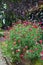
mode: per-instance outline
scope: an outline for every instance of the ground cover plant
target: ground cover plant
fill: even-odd
[[[22,62],[20,61],[25,59],[28,60],[33,60],[40,59],[40,57],[43,61],[43,56],[42,58],[43,54],[43,44],[42,35],[42,31],[40,27],[41,26],[36,25],[38,24],[33,23],[33,24],[29,22],[24,22],[23,24],[19,24],[14,26],[10,31],[9,34],[10,32],[9,37],[9,39],[5,41],[5,42],[1,44],[2,50],[4,55],[9,58],[12,62],[19,61],[17,62]]]

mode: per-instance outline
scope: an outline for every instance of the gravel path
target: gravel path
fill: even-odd
[[[5,59],[4,60],[3,56],[1,52],[1,48],[0,50],[0,65],[7,65]]]
[[[1,48],[0,50],[0,65],[7,65],[5,59],[4,60],[3,56],[1,52]],[[0,37],[0,43],[5,41],[6,39],[4,37]],[[5,33],[5,36],[8,36],[9,32],[7,30]]]
[[[5,59],[4,60],[3,56],[1,52],[1,48],[0,50],[0,65],[7,65]],[[6,40],[2,37],[0,37],[0,43],[5,41]]]

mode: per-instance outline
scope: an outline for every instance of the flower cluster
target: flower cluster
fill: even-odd
[[[21,61],[21,59],[28,59],[26,60],[31,59],[39,58],[43,56],[42,49],[43,49],[42,44],[43,46],[42,42],[43,44],[43,40],[41,39],[42,37],[40,29],[40,26],[39,28],[37,24],[33,24],[29,22],[24,22],[23,24],[19,24],[15,26],[14,27],[14,28],[10,30],[10,40],[6,40],[5,44],[2,46],[6,46],[4,45],[7,44],[7,46],[3,48],[7,49],[3,51],[5,52],[3,53],[7,54],[5,55],[11,58],[11,60],[15,62],[17,59],[17,61]]]

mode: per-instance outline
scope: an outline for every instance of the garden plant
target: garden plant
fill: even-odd
[[[40,7],[41,5],[41,1],[43,3],[42,0],[40,0],[40,2],[39,4],[39,0],[0,0],[0,47],[2,50],[3,55],[6,61],[9,60],[7,61],[13,65],[43,65],[43,6],[42,4],[42,7]]]
[[[43,40],[42,40],[42,32],[41,32],[42,31],[41,29],[40,26],[37,25],[36,23],[33,23],[33,24],[31,22],[24,22],[23,24],[19,24],[14,26],[10,31],[10,32],[9,32],[10,34],[9,34],[9,37],[8,40],[6,40],[4,43],[1,44],[2,49],[4,56],[8,57],[12,63],[13,63],[17,61],[17,62],[22,62],[22,63],[26,64],[26,62],[30,65],[33,62],[33,65],[36,65],[34,63],[36,60],[40,59],[43,60]],[[33,61],[34,61],[34,62]],[[37,63],[36,64],[37,64]]]

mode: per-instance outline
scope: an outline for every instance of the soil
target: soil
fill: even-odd
[[[24,63],[20,62],[14,62],[16,63],[12,63],[12,65],[26,65]]]

